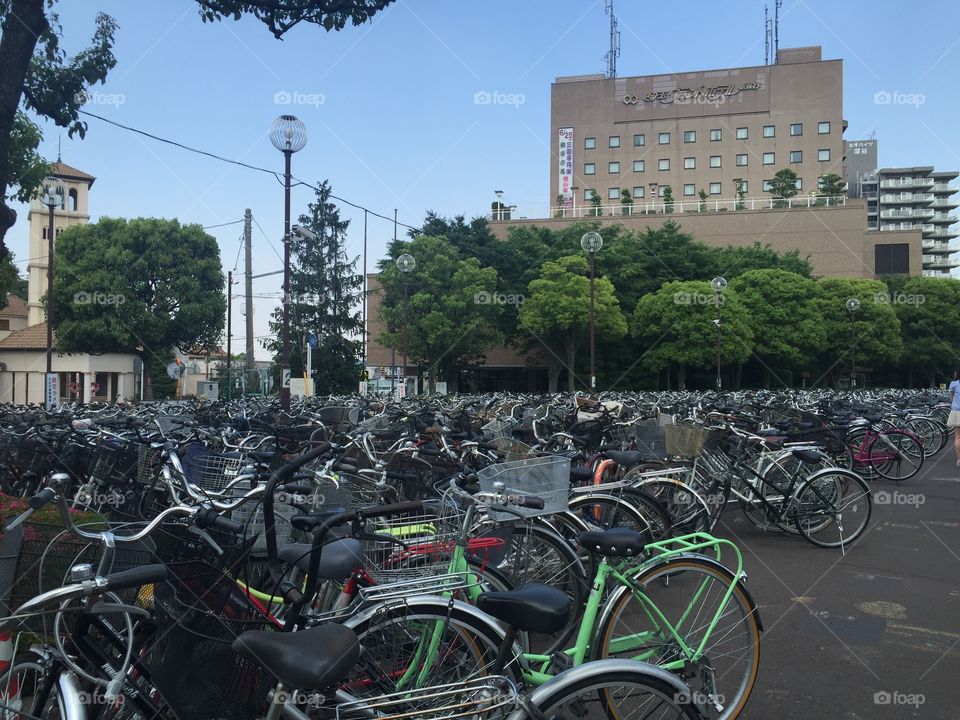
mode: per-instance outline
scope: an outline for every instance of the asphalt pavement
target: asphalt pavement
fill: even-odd
[[[960,476],[951,443],[912,478],[900,483],[883,480],[870,482],[875,504],[869,529],[847,552],[818,548],[798,536],[761,534],[731,505],[715,531],[736,541],[743,552],[748,588],[760,607],[763,626],[759,677],[743,717],[752,720],[835,718],[845,720],[873,720],[919,718],[926,720],[960,720]]]

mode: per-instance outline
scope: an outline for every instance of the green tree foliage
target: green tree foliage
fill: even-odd
[[[822,371],[834,377],[849,376],[850,352],[853,348],[850,314],[844,305],[849,298],[854,297],[860,301],[860,307],[854,314],[856,341],[856,363],[858,367],[871,367],[898,362],[903,350],[900,322],[891,304],[876,301],[877,296],[887,293],[887,286],[877,280],[842,278],[827,278],[819,283],[821,292],[816,301],[826,334],[826,340],[821,352]]]
[[[641,297],[632,313],[631,333],[641,341],[643,362],[656,371],[672,365],[677,367],[680,386],[685,386],[686,367],[707,368],[716,363],[717,303],[709,281],[666,282],[658,291]],[[722,364],[743,363],[750,357],[754,340],[749,312],[735,293],[728,289],[721,295],[720,310],[720,359]]]
[[[205,22],[218,21],[227,18],[237,20],[246,15],[252,15],[265,24],[278,40],[296,24],[305,23],[321,26],[328,31],[343,29],[349,20],[354,26],[364,23],[395,0],[197,0],[201,16]]]
[[[778,171],[773,177],[769,191],[774,199],[787,199],[796,196],[798,191],[796,185],[797,176],[795,172],[787,167]]]
[[[185,350],[213,348],[223,330],[225,314],[224,281],[217,242],[198,225],[181,225],[177,220],[104,218],[95,224],[70,226],[57,239],[55,254],[54,316],[58,350],[65,352],[135,352],[141,355],[148,377],[151,373],[155,355],[175,347]]]
[[[13,253],[9,253],[4,257],[0,259],[0,309],[4,308],[8,305],[7,298],[8,293],[18,296],[25,301],[27,297],[27,280],[19,275],[19,271],[13,261]]]
[[[821,176],[820,181],[820,188],[817,194],[820,196],[831,197],[845,195],[846,191],[845,187],[846,183],[839,175],[832,173]]]
[[[743,273],[730,282],[728,288],[749,313],[751,326],[754,336],[754,355],[763,369],[764,385],[769,387],[771,374],[779,378],[777,369],[801,369],[807,367],[825,343],[826,335],[815,301],[820,291],[815,281],[797,274],[777,269],[757,269]]]
[[[395,263],[396,257],[405,252],[413,255],[417,263],[408,280],[408,335],[409,363],[426,369],[432,392],[437,379],[446,380],[451,391],[457,390],[458,370],[481,361],[485,352],[502,344],[506,338],[496,324],[503,307],[498,301],[496,269],[482,267],[476,258],[463,258],[447,239],[423,235],[409,242],[391,244],[391,256],[380,262],[380,280],[384,293],[380,315],[387,328],[377,340],[386,346],[397,349],[398,361],[403,347],[403,278]]]
[[[778,269],[812,279],[812,266],[808,256],[801,258],[798,249],[781,254],[774,251],[769,245],[763,246],[756,241],[752,246],[711,248],[714,254],[714,273],[730,279],[751,270]]]
[[[885,303],[892,306],[900,322],[904,348],[902,362],[909,375],[908,380],[919,380],[931,386],[943,378],[951,376],[954,369],[960,368],[960,281],[951,278],[913,277],[908,279],[897,288],[890,286],[888,291],[873,298],[874,302]]]
[[[526,299],[519,311],[519,328],[533,336],[527,343],[549,362],[550,392],[556,392],[559,375],[564,366],[568,371],[568,388],[572,393],[576,388],[575,374],[577,349],[589,340],[590,283],[588,275],[588,262],[582,255],[565,257],[543,263],[541,277],[530,282]],[[623,337],[627,331],[627,324],[615,295],[613,284],[607,279],[602,277],[595,280],[595,325],[597,338],[616,339]]]
[[[316,191],[315,201],[308,206],[308,212],[299,217],[299,225],[312,232],[316,239],[291,236],[290,313],[290,355],[292,376],[301,378],[306,364],[306,343],[310,333],[316,337],[316,347],[311,351],[313,367],[311,371],[317,395],[355,392],[362,375],[362,344],[363,322],[361,315],[363,279],[357,272],[358,257],[348,258],[345,249],[346,237],[349,221],[341,220],[338,207],[330,201],[331,187],[325,180]],[[273,353],[278,364],[282,358],[282,306],[275,310],[270,326],[273,336],[262,344]]]

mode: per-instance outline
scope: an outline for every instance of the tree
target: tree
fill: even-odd
[[[707,207],[707,203],[708,195],[706,191],[701,188],[698,193],[699,200],[698,207],[698,212],[704,212]]]
[[[589,338],[590,281],[587,275],[589,269],[587,260],[581,256],[566,256],[543,264],[540,278],[533,280],[528,287],[528,295],[519,312],[519,328],[531,334],[528,345],[539,349],[548,360],[550,392],[556,392],[559,375],[564,366],[568,371],[568,388],[572,393],[576,387],[575,371],[577,349]],[[627,333],[627,324],[614,293],[613,284],[605,277],[595,278],[595,330],[597,338],[616,339],[621,338]]]
[[[389,257],[380,262],[380,282],[384,292],[380,313],[386,329],[377,340],[387,347],[403,349],[403,278],[395,263],[396,257],[405,252],[414,256],[417,266],[408,279],[408,333],[409,363],[426,369],[432,393],[437,379],[446,379],[450,391],[457,390],[459,370],[481,361],[485,352],[502,344],[506,338],[496,325],[506,299],[498,295],[496,270],[484,268],[476,258],[463,259],[447,239],[423,235],[409,242],[392,244]]]
[[[182,350],[213,349],[223,330],[225,314],[224,279],[217,242],[198,225],[181,225],[177,220],[104,218],[95,224],[70,226],[58,237],[55,250],[55,324],[57,348],[62,352],[136,352],[142,357],[146,375],[150,377],[156,356],[162,356],[175,346]]]
[[[630,189],[624,188],[621,192],[622,215],[631,215],[633,210],[634,202]]]
[[[602,202],[600,197],[595,190],[591,190],[591,195],[589,199],[591,206],[590,214],[595,217],[598,217],[602,215]]]
[[[34,193],[47,169],[46,163],[36,152],[40,139],[39,129],[24,112],[24,108],[67,129],[69,136],[84,136],[88,126],[78,118],[90,86],[103,82],[117,63],[112,51],[116,26],[114,19],[104,13],[98,14],[90,46],[69,58],[60,46],[63,35],[56,9],[56,0],[0,0],[0,163],[0,257],[7,252],[3,240],[7,231],[16,222],[16,214],[5,202],[13,197],[25,202]],[[341,30],[349,20],[356,26],[368,20],[395,0],[196,0],[202,21],[210,22],[250,15],[261,21],[278,39],[299,23],[318,25],[328,30]]]
[[[361,312],[363,279],[357,272],[358,257],[350,259],[345,252],[346,232],[350,221],[341,220],[338,207],[330,201],[331,186],[324,180],[316,190],[315,201],[308,206],[308,212],[299,217],[298,224],[314,234],[315,238],[306,239],[296,235],[291,237],[290,312],[290,356],[292,376],[302,376],[306,363],[305,344],[312,333],[316,339],[316,347],[311,350],[313,368],[309,368],[309,376],[314,379],[316,395],[354,392],[362,378],[362,347],[363,321]],[[273,337],[263,343],[274,355],[278,364],[282,356],[282,306],[274,311],[270,327]]]
[[[797,176],[795,172],[789,168],[785,168],[778,171],[772,180],[769,192],[770,192],[773,198],[781,200],[790,198],[795,196],[798,191],[796,186]]]
[[[637,304],[632,315],[632,334],[643,343],[643,362],[653,369],[658,370],[673,365],[677,366],[679,387],[685,388],[687,366],[703,368],[712,366],[716,361],[716,296],[708,281],[667,282],[657,292],[643,296]],[[720,359],[722,364],[743,363],[749,358],[753,347],[753,333],[751,329],[749,313],[729,287],[721,296]]]
[[[7,253],[5,257],[0,258],[0,309],[4,308],[8,305],[7,298],[8,293],[15,295],[25,300],[27,299],[27,280],[19,275],[18,269],[14,263],[12,253]]]
[[[857,366],[866,367],[895,363],[900,358],[903,348],[900,323],[891,303],[876,302],[876,297],[885,295],[888,287],[878,280],[843,278],[828,278],[820,281],[819,311],[826,334],[826,341],[820,358],[823,372],[836,378],[837,374],[848,376],[851,363],[851,352],[854,348],[852,330],[856,333],[855,358]],[[851,315],[846,308],[846,301],[852,297],[860,301],[859,309],[853,315],[855,327],[851,329]]]
[[[815,281],[797,274],[776,269],[762,269],[747,271],[732,280],[728,287],[748,311],[754,336],[754,353],[763,368],[764,386],[769,388],[771,376],[780,368],[799,369],[811,362],[824,347],[826,336],[816,299],[820,291]]]
[[[672,187],[668,185],[663,188],[664,213],[672,213],[674,208],[674,199],[672,193]]]
[[[903,354],[901,361],[908,373],[908,385],[912,386],[916,376],[929,386],[949,376],[952,370],[960,366],[960,281],[952,278],[913,277],[900,284],[889,283],[887,293],[876,296],[871,301],[890,304],[900,321],[903,346],[910,349]]]
[[[845,195],[846,191],[846,182],[838,175],[831,172],[820,177],[819,187],[818,195],[822,197],[836,197]]]

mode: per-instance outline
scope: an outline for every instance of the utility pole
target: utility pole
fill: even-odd
[[[228,385],[227,390],[227,396],[228,400],[232,398],[231,356],[232,345],[232,271],[228,271],[227,306],[227,346],[226,351],[227,355],[226,364],[226,372]]]
[[[246,358],[245,367],[248,371],[254,369],[253,299],[252,252],[252,232],[251,228],[252,216],[251,210],[247,208],[244,215],[245,268],[245,298],[246,320]]]

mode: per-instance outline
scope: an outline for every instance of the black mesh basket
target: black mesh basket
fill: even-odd
[[[269,691],[275,682],[265,668],[235,653],[230,646],[236,637],[247,630],[266,629],[272,626],[235,584],[217,568],[201,561],[170,564],[171,578],[167,583],[157,585],[154,592],[154,614],[158,634],[149,654],[152,681],[179,720],[255,720],[265,704]]]

